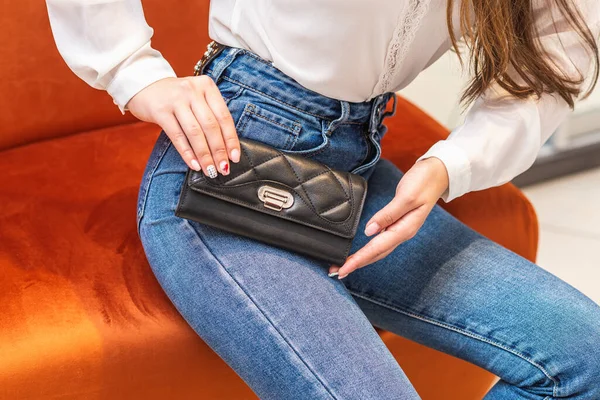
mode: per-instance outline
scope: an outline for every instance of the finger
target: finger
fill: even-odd
[[[370,236],[393,224],[406,214],[417,206],[417,199],[406,195],[397,194],[389,203],[376,213],[373,216],[366,224],[365,233],[366,236]]]
[[[328,276],[333,277],[337,276],[337,274],[340,268],[341,268],[340,266],[335,264],[331,264],[329,268],[328,275]],[[355,255],[353,253],[346,258],[346,261]]]
[[[349,259],[342,265],[338,271],[338,275],[341,279],[354,271],[369,264],[374,261],[376,257],[397,246],[401,242],[396,238],[396,234],[393,232],[384,231],[376,236],[363,247],[352,255],[354,256]]]
[[[328,276],[331,277],[337,276],[338,272],[340,268],[340,266],[336,265],[331,265],[329,268],[328,272]]]
[[[235,128],[235,124],[229,109],[222,96],[216,84],[211,85],[207,85],[204,96],[207,103],[219,123],[227,151],[232,161],[238,163],[240,158],[240,145],[238,135]]]
[[[203,131],[193,112],[186,103],[175,106],[175,115],[185,134],[205,174],[211,178],[215,178],[217,174],[214,161],[212,157]]]
[[[205,97],[199,96],[192,101],[192,110],[196,118],[200,123],[210,150],[212,157],[220,172],[225,175],[229,175],[229,165],[227,152],[219,124],[214,114],[206,102]]]
[[[201,167],[197,158],[183,130],[174,114],[169,113],[157,118],[157,122],[165,132],[182,158],[189,167],[194,170],[199,171]]]
[[[375,262],[385,257],[399,245],[407,240],[411,239],[422,225],[427,214],[419,208],[409,212],[396,222],[388,227],[372,239],[363,247],[356,252],[342,265],[338,271],[338,275],[340,279],[346,276],[350,273],[358,269]]]

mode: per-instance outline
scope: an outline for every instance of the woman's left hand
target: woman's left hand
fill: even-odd
[[[366,225],[365,234],[369,236],[379,233],[363,247],[348,257],[345,263],[341,267],[333,265],[329,268],[329,273],[339,272],[338,279],[342,279],[350,273],[385,257],[401,243],[412,238],[422,226],[426,218],[440,197],[446,190],[449,184],[447,171],[442,161],[435,157],[431,157],[417,162],[401,179],[397,186],[394,198],[383,208],[372,217]]]

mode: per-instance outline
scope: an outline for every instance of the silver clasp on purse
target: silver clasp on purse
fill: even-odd
[[[284,190],[279,189],[268,185],[262,185],[258,190],[258,196],[261,201],[263,201],[265,207],[276,211],[280,211],[284,208],[288,208],[292,206],[294,202],[294,199],[292,194]]]

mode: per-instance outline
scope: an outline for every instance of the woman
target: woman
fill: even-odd
[[[101,1],[47,0],[53,31],[61,54],[75,73],[91,85],[107,91],[121,110],[163,127],[147,163],[138,198],[138,231],[150,264],[163,289],[190,325],[263,399],[411,399],[419,397],[372,326],[372,324],[479,365],[502,378],[488,393],[486,399],[600,399],[600,307],[569,285],[530,262],[470,230],[435,204],[439,197],[448,202],[468,192],[505,183],[530,166],[542,144],[565,117],[589,79],[590,91],[597,79],[600,8],[596,1],[538,0],[499,1],[385,0],[376,5],[366,1],[221,0],[210,3],[210,38],[229,47],[205,67],[206,76],[177,78],[165,58],[149,44],[153,31],[146,23],[139,0]],[[229,173],[229,163],[240,161],[239,136],[247,136],[366,177],[370,187],[350,258],[341,267],[332,265],[173,215],[187,167],[212,175]],[[448,139],[437,143],[404,174],[380,156],[385,104],[416,75],[457,43],[464,36],[470,56],[473,78],[461,99],[474,102],[465,120]]]

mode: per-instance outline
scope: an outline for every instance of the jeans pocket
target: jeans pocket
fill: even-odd
[[[323,130],[321,120],[313,116],[252,89],[245,89],[243,93],[230,101],[228,106],[236,125],[238,136],[260,141],[284,152],[308,156],[320,150],[327,145],[328,139]]]
[[[280,150],[287,150],[293,147],[302,128],[300,121],[289,119],[262,106],[249,102],[245,106],[236,124],[236,130],[239,136],[249,138],[260,141]]]

